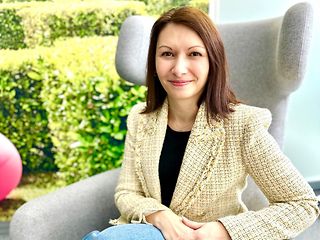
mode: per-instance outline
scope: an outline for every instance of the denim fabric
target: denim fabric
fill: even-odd
[[[82,240],[165,240],[161,232],[155,227],[151,225],[145,224],[122,224],[124,225],[113,226],[106,229],[101,232],[97,231],[94,231],[87,234]]]

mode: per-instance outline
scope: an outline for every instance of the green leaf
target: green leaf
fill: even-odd
[[[28,73],[27,71],[27,76],[32,79],[35,80],[42,80],[42,76],[38,73],[34,71],[29,71]]]
[[[114,134],[112,134],[112,137],[117,140],[123,140],[124,139],[124,135],[120,132]]]

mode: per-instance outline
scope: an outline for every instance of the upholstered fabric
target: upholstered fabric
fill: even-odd
[[[93,230],[102,230],[108,226],[108,221],[112,218],[117,217],[119,213],[114,204],[114,191],[120,169],[117,169],[102,173],[85,180],[78,182],[36,199],[29,201],[17,210],[10,224],[10,240],[80,240],[84,235]]]
[[[195,221],[204,222],[213,221],[219,219],[225,226],[233,239],[255,240],[260,239],[286,239],[296,236],[299,232],[313,223],[318,215],[317,200],[311,188],[281,151],[276,142],[267,131],[271,121],[271,116],[268,110],[240,104],[233,107],[235,112],[231,114],[228,120],[212,121],[209,126],[207,121],[204,104],[200,108],[190,135],[174,194],[169,208],[178,215],[182,215]],[[143,216],[157,210],[169,209],[161,204],[161,196],[158,169],[159,159],[167,127],[168,105],[166,101],[160,110],[154,113],[146,114],[140,114],[145,104],[140,104],[134,107],[128,118],[128,132],[126,140],[124,160],[115,196],[116,204],[122,215],[120,219],[112,222],[113,224],[131,222],[146,222]],[[247,208],[241,200],[241,194],[246,185],[246,178],[249,173],[270,201],[270,207],[254,212],[247,212]]]
[[[147,16],[131,16],[125,20],[121,28],[116,54],[116,67],[118,72],[122,78],[130,82],[140,85],[144,85],[145,83],[146,68],[147,52],[148,54],[149,37],[152,26],[156,20],[154,18]]]

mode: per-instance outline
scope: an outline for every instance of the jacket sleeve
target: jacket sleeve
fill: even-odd
[[[146,197],[142,187],[138,176],[136,172],[135,149],[136,145],[135,142],[139,121],[140,113],[143,108],[142,104],[137,104],[131,111],[128,117],[127,121],[127,125],[128,129],[125,142],[125,146],[123,163],[115,193],[115,202],[117,207],[121,214],[121,217],[117,220],[110,223],[116,224],[127,223],[138,223],[142,222],[147,223],[145,219],[145,215],[149,214],[156,211],[169,209],[154,198]]]
[[[317,205],[317,199],[312,189],[286,156],[282,152],[276,142],[267,130],[269,117],[271,123],[271,115],[269,111],[260,109],[258,112],[256,111],[248,118],[246,126],[244,128],[243,138],[244,144],[242,148],[242,156],[246,169],[269,200],[269,206],[258,211],[248,211],[235,216],[227,216],[219,219],[227,229],[232,239],[238,239],[255,240],[264,239],[272,240],[289,239],[297,235],[313,223],[319,214],[319,209]]]

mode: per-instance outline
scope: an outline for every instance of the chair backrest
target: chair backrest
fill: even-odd
[[[308,3],[298,3],[287,10],[284,16],[276,18],[258,21],[242,23],[222,24],[217,26],[224,42],[229,65],[230,80],[232,87],[236,94],[242,101],[251,105],[268,108],[272,112],[273,121],[269,131],[282,147],[287,104],[289,95],[298,88],[304,76],[312,31],[313,11],[312,6]],[[141,16],[131,16],[123,24],[120,33],[116,56],[116,67],[120,76],[130,82],[137,84],[144,84],[145,80],[147,53],[151,28],[155,20],[151,17]],[[249,193],[256,192],[256,186],[252,187],[252,180],[249,180]],[[257,198],[247,194],[252,199]],[[262,205],[257,202],[252,205]]]

